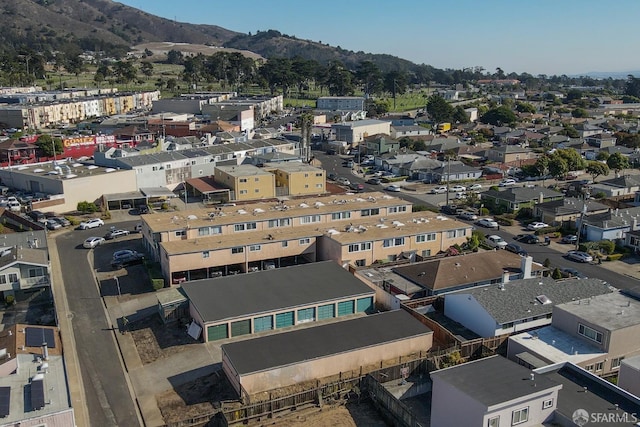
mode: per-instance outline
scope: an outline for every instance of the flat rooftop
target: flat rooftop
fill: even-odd
[[[404,310],[395,310],[328,324],[321,325],[222,345],[222,349],[227,355],[236,372],[241,375],[259,372],[334,355],[434,333]]]
[[[252,273],[193,281],[182,285],[182,289],[190,302],[200,314],[205,322],[215,322],[293,308],[308,305],[322,303],[355,297],[374,296],[374,291],[336,263],[332,261],[319,262]]]
[[[66,162],[66,160],[58,160],[55,165],[51,162],[32,164],[24,164],[3,168],[3,170],[26,175],[42,177],[46,177],[53,180],[66,179],[90,178],[91,176],[123,172],[126,170],[119,170],[115,168],[98,166],[90,163],[70,162]]]
[[[618,292],[594,296],[585,303],[579,304],[574,302],[558,305],[557,307],[570,313],[586,321],[604,328],[610,331],[621,329],[640,324],[640,301]]]
[[[219,171],[234,177],[255,176],[259,175],[268,176],[273,176],[273,174],[263,169],[253,165],[236,165],[232,166],[218,166],[216,167]]]
[[[435,371],[430,373],[431,377],[440,379],[465,394],[489,407],[520,398],[548,389],[559,387],[559,383],[552,379],[542,376],[536,376],[532,382],[530,370],[499,355],[490,357]]]

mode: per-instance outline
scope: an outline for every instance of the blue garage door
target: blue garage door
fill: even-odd
[[[295,325],[294,324],[294,313],[292,310],[291,312],[287,312],[278,314],[276,314],[276,328],[281,328],[291,326]]]
[[[254,319],[254,332],[259,332],[273,329],[273,317],[271,316],[265,316],[263,317],[259,317]]]
[[[354,302],[355,301],[352,300],[348,301],[338,302],[338,316],[342,316],[352,314],[354,313]]]
[[[318,320],[330,318],[334,318],[335,316],[335,305],[333,304],[328,305],[319,306],[318,309]]]
[[[251,333],[251,327],[250,318],[245,320],[237,321],[231,323],[231,336],[234,337],[249,334]]]
[[[367,312],[372,310],[373,308],[373,297],[367,297],[365,298],[361,298],[357,300],[356,308],[357,312]]]
[[[315,320],[315,308],[308,308],[304,309],[301,309],[297,311],[298,321],[298,323],[310,322]]]
[[[211,326],[207,327],[207,341],[213,341],[228,338],[228,332],[226,323],[221,325]]]

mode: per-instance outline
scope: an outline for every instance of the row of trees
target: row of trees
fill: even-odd
[[[591,161],[586,161],[575,149],[558,149],[549,154],[546,154],[538,158],[532,168],[525,173],[544,176],[550,175],[557,179],[565,179],[568,173],[573,171],[584,170],[593,177],[594,182],[599,176],[607,176],[610,170],[614,170],[616,174],[630,167],[628,158],[619,153],[615,153],[609,156],[606,152],[599,152],[597,160]]]

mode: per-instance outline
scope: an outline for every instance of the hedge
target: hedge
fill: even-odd
[[[560,226],[556,226],[552,227],[547,227],[539,229],[534,232],[535,235],[542,235],[557,232],[559,232],[561,228]]]
[[[514,220],[506,217],[504,216],[494,216],[494,218],[499,225],[507,226],[511,226],[514,224]]]
[[[624,255],[625,254],[610,254],[612,255],[608,255],[606,259],[608,261],[616,261],[621,259]]]
[[[164,288],[164,279],[160,279],[154,278],[152,280],[151,278],[151,283],[154,290],[157,291],[163,288]]]

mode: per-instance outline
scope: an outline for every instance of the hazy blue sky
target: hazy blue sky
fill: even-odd
[[[391,54],[418,63],[428,64],[440,68],[459,68],[481,66],[492,72],[499,66],[506,72],[528,72],[532,74],[582,74],[593,71],[622,72],[640,70],[640,34],[637,21],[640,16],[640,0],[482,0],[423,0],[414,2],[379,0],[314,1],[296,0],[246,0],[242,1],[194,0],[119,0],[124,4],[138,8],[152,14],[183,22],[217,25],[238,32],[246,33],[272,29],[303,39],[318,41],[349,50]]]

